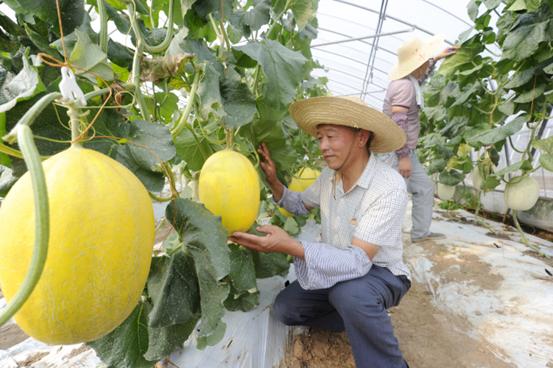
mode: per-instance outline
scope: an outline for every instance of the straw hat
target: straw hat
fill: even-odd
[[[394,151],[402,147],[406,143],[406,138],[403,130],[392,120],[384,114],[366,105],[361,99],[354,97],[342,97],[325,96],[321,97],[315,97],[298,101],[292,104],[289,109],[290,113],[293,118],[301,128],[312,136],[316,136],[316,129],[317,125],[326,124],[347,126],[367,130],[373,132],[374,136],[371,143],[370,148],[372,152],[381,153]]]
[[[400,79],[408,75],[437,54],[444,48],[444,39],[440,36],[432,36],[428,41],[423,41],[418,38],[413,38],[402,44],[398,50],[398,62],[389,74],[389,78],[392,80]]]

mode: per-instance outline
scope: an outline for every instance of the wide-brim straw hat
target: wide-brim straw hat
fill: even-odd
[[[437,55],[444,47],[444,38],[441,36],[433,36],[428,40],[424,41],[419,38],[414,38],[410,39],[400,46],[398,50],[398,63],[393,68],[389,74],[389,78],[392,80],[400,79],[409,75],[431,58]]]
[[[370,151],[378,153],[391,152],[399,149],[404,146],[406,139],[404,131],[396,123],[383,113],[368,106],[360,99],[356,97],[347,97],[323,96],[310,98],[298,101],[290,105],[289,110],[292,117],[296,122],[298,126],[312,136],[316,136],[317,132],[317,126],[325,124],[346,126],[350,127],[363,129],[372,132],[374,135],[370,145]]]

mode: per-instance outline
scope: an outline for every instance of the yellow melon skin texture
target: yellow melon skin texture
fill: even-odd
[[[251,162],[244,155],[231,150],[222,150],[210,156],[204,164],[201,170],[199,180],[199,198],[206,208],[215,215],[221,217],[223,225],[229,234],[238,231],[247,231],[254,223],[258,215],[260,204],[260,186],[258,174]]]
[[[312,185],[320,175],[320,171],[318,170],[307,167],[302,168],[293,176],[289,186],[288,187],[289,190],[298,192],[302,192]],[[280,207],[279,212],[283,215],[287,217],[291,217],[293,215],[285,209]]]
[[[110,332],[127,318],[139,301],[149,271],[154,240],[154,220],[152,203],[144,186],[128,169],[114,160],[96,151],[77,147],[72,147],[51,157],[43,163],[47,184],[50,209],[50,231],[48,255],[42,277],[28,300],[15,316],[16,323],[28,334],[38,340],[51,344],[70,344],[94,340]],[[11,189],[0,208],[0,286],[8,300],[16,293],[26,275],[34,247],[34,204],[30,177],[27,172]]]

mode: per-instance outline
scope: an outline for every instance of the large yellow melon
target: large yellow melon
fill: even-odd
[[[128,169],[114,160],[98,152],[78,147],[72,147],[50,158],[43,163],[47,183],[50,208],[50,231],[48,256],[42,276],[31,296],[15,316],[16,323],[29,335],[43,342],[54,344],[68,344],[94,340],[108,333],[125,320],[137,304],[143,290],[149,270],[154,239],[154,220],[152,203],[144,186]],[[26,173],[9,192],[0,209],[0,287],[8,300],[15,294],[27,273],[34,245],[34,210],[33,195],[29,173]]]
[[[260,186],[258,174],[251,162],[244,155],[231,150],[222,150],[209,157],[204,164],[201,170],[199,180],[199,199],[213,214],[221,217],[223,225],[229,234],[238,231],[247,231],[254,223],[258,214],[260,203]]]

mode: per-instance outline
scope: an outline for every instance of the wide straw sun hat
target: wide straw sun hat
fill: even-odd
[[[444,38],[440,36],[432,36],[429,40],[423,41],[418,38],[413,38],[402,44],[398,50],[398,62],[391,71],[389,75],[390,80],[396,80],[407,76],[431,58],[437,55],[444,47]]]
[[[310,98],[298,101],[292,104],[289,109],[291,115],[301,129],[302,129],[312,136],[316,136],[317,130],[317,126],[325,124],[346,126],[363,129],[373,132],[374,136],[371,142],[370,149],[372,152],[381,153],[394,151],[402,147],[406,143],[406,138],[404,132],[396,123],[383,113],[368,106],[360,99],[356,97],[345,97],[323,96]]]

